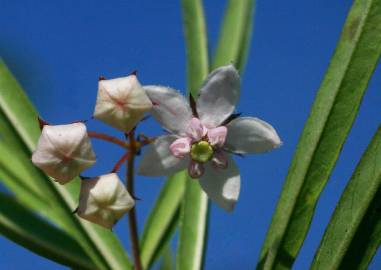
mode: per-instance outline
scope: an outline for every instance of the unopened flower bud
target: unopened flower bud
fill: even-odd
[[[32,156],[32,162],[38,167],[61,184],[65,184],[80,174],[81,172],[95,163],[96,159],[94,152],[93,153],[91,142],[87,134],[86,126],[82,123],[72,123],[74,124],[60,125],[47,125],[43,126],[42,133],[40,137],[35,151]]]
[[[77,214],[82,218],[107,228],[111,229],[118,220],[135,205],[135,201],[128,192],[116,173],[111,173],[91,179],[82,179],[79,203]]]
[[[131,130],[143,117],[145,112],[149,111],[152,107],[152,104],[150,100],[147,96],[144,90],[138,81],[135,75],[130,75],[130,76],[119,78],[99,81],[98,94],[94,114],[94,118],[102,121],[122,131],[127,132]]]

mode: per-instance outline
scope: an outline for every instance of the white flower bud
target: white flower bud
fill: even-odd
[[[83,180],[82,179],[79,203],[77,214],[84,219],[102,226],[111,229],[118,220],[135,205],[135,201],[128,192],[116,173],[112,173],[104,175],[100,176],[93,179]]]
[[[142,118],[145,112],[149,111],[152,107],[152,104],[150,100],[147,96],[144,90],[138,81],[135,75],[130,75],[130,76],[108,80],[99,80],[98,94],[94,114],[94,118],[102,121],[122,131],[127,132],[131,130]]]
[[[91,142],[87,134],[86,126],[82,123],[74,123],[72,124],[50,126],[52,125],[46,125],[44,126],[35,151],[32,156],[32,162],[38,167],[61,184],[65,184],[80,174],[81,172],[95,163],[96,159],[94,152],[93,153]]]

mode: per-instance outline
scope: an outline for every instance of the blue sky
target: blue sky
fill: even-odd
[[[167,85],[185,91],[185,52],[182,29],[180,1],[131,0],[119,1],[19,1],[3,0],[0,9],[0,53],[21,83],[42,116],[52,123],[66,123],[79,119],[86,119],[91,116],[96,96],[98,75],[103,75],[108,78],[126,75],[137,68],[141,84],[158,84]],[[241,99],[237,109],[245,115],[253,115],[269,122],[276,128],[284,143],[280,149],[264,155],[249,156],[238,160],[242,176],[242,189],[240,199],[233,214],[228,214],[213,205],[211,211],[206,261],[206,269],[253,269],[263,241],[297,142],[315,95],[334,49],[351,2],[347,0],[291,1],[269,0],[258,0],[252,46],[242,82]],[[293,269],[307,269],[338,199],[358,160],[381,120],[381,71],[379,67],[369,86],[356,121],[332,176],[320,199],[310,231]],[[0,237],[0,269],[64,269],[63,267],[39,257]],[[165,179],[138,177],[136,181],[137,196],[142,199],[137,206],[140,229]],[[225,1],[204,1],[208,26],[210,51],[215,46]],[[93,141],[100,162],[86,173],[92,175],[108,172],[121,153],[116,147]],[[123,219],[116,227],[116,231],[128,250],[127,220]],[[151,120],[143,124],[140,130],[150,135],[158,135],[162,130]],[[97,122],[89,122],[89,129],[107,132],[120,136],[115,130]],[[373,261],[371,269],[381,269],[381,253]]]

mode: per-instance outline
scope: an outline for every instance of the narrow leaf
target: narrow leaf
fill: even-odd
[[[4,142],[0,138],[0,181],[14,193],[24,204],[30,208],[41,211],[45,216],[49,216],[48,212],[50,211],[51,205],[49,200],[45,199],[41,196],[41,190],[35,190],[34,186],[29,184],[33,182],[33,177],[41,177],[29,168],[31,168],[25,161],[24,157],[12,147]]]
[[[172,227],[172,223],[178,224],[177,223],[179,208],[184,195],[185,185],[187,178],[186,172],[181,172],[169,177],[161,191],[159,196],[145,224],[145,225],[141,240],[141,258],[144,269],[149,269],[152,264],[162,251],[162,247],[165,246],[170,239],[174,231]]]
[[[89,257],[72,237],[43,220],[34,214],[29,210],[18,203],[12,197],[0,193],[0,233],[9,239],[13,241],[35,253],[57,262],[75,269],[87,269],[91,270],[96,268]]]
[[[177,254],[176,269],[182,269],[186,270],[197,269],[203,269],[204,249],[206,233],[206,226],[208,219],[208,198],[205,193],[201,189],[198,180],[188,179],[180,220],[180,229],[179,242]]]
[[[172,252],[169,245],[167,245],[164,250],[163,254],[162,259],[159,270],[172,270],[174,269],[173,256]]]
[[[187,71],[188,91],[195,97],[197,96],[197,92],[202,82],[208,73],[209,71],[207,41],[206,28],[203,8],[201,0],[182,0],[183,21],[186,47]]]
[[[219,37],[218,46],[217,46],[212,67],[214,69],[227,64],[232,63],[242,72],[245,65],[250,45],[254,12],[255,0],[243,0],[239,1],[233,0],[229,0],[228,5],[226,9],[222,26]]]
[[[59,220],[68,233],[72,234],[101,269],[127,269],[132,268],[131,264],[122,246],[113,233],[90,223],[80,220],[71,213],[78,205],[79,179],[73,180],[70,184],[63,186],[55,183],[40,172],[40,178],[34,178],[36,182],[55,206],[56,212],[55,218],[52,222]],[[0,110],[11,126],[7,128],[7,133],[13,130],[19,144],[18,149],[24,149],[31,153],[40,134],[40,130],[37,121],[37,114],[26,96],[16,81],[6,67],[4,63],[0,62]]]
[[[311,269],[367,269],[370,262],[381,242],[381,218],[380,214],[381,204],[381,128],[380,126],[371,143],[362,157],[343,193],[332,217],[328,225],[312,264]]]
[[[358,111],[363,96],[381,53],[381,0],[356,0],[352,6],[335,52],[318,93],[300,139],[291,165],[269,230],[261,252],[258,269],[263,269],[264,265],[269,266],[265,269],[290,269],[301,247],[309,228],[317,201],[331,173]]]

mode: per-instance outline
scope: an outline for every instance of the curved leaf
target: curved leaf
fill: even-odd
[[[28,249],[33,252],[64,265],[77,269],[87,269],[91,270],[96,268],[89,257],[72,237],[43,220],[34,214],[29,210],[15,201],[12,197],[0,193],[0,233],[9,239]]]
[[[330,175],[355,118],[369,81],[381,54],[381,0],[355,0],[347,19],[337,47],[316,98],[300,139],[291,165],[269,230],[261,252],[258,269],[290,269],[299,251],[308,231],[317,201]]]
[[[381,218],[380,214],[381,204],[381,126],[378,130],[356,168],[337,205],[334,213],[327,227],[319,248],[316,253],[311,269],[367,269],[371,260],[381,243]]]

